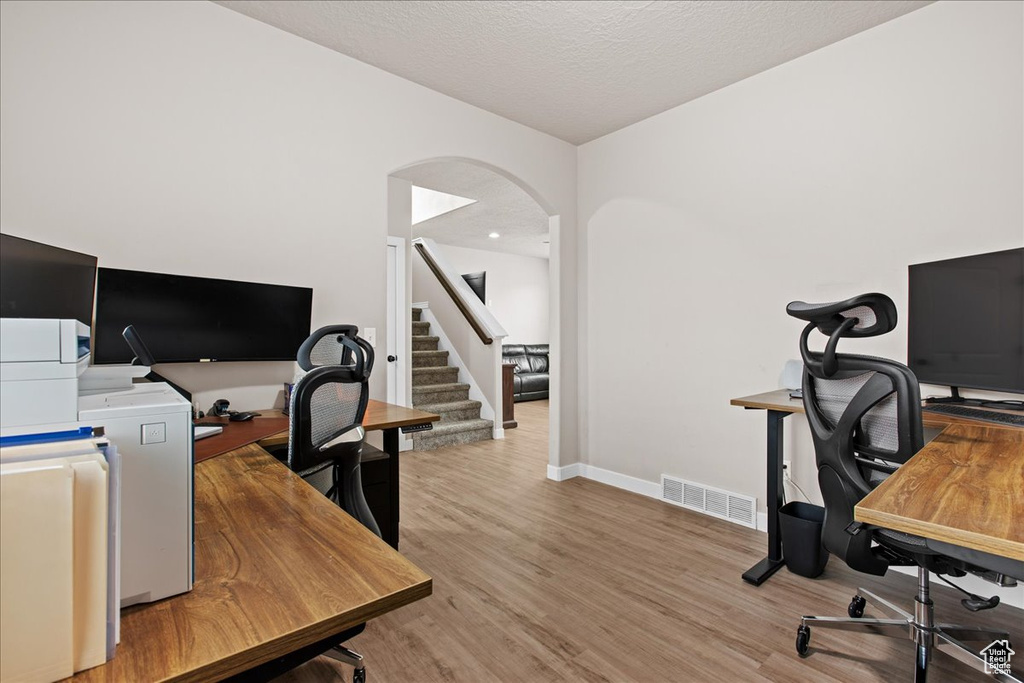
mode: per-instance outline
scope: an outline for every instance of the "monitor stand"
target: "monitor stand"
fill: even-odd
[[[926,404],[957,404],[979,406],[984,402],[978,399],[973,399],[962,397],[959,392],[959,388],[955,386],[951,386],[951,396],[947,397],[932,397],[924,399]]]
[[[960,395],[958,387],[951,385],[951,396],[947,397],[931,397],[924,400],[925,404],[956,404],[970,406],[996,408],[1018,411],[1024,411],[1024,401],[1011,399],[1003,400],[995,399],[991,400],[970,398],[965,398]]]

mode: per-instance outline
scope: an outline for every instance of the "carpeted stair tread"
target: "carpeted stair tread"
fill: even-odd
[[[444,383],[429,385],[424,385],[414,386],[412,389],[414,396],[414,405],[416,404],[415,399],[415,394],[423,394],[447,391],[459,391],[464,390],[468,392],[470,385],[465,383],[456,383]]]
[[[439,341],[439,337],[426,335],[412,335],[412,347],[413,351],[424,350],[437,350]]]
[[[448,366],[438,366],[434,367],[412,367],[412,379],[414,387],[418,386],[456,382],[459,376],[459,368]]]
[[[413,368],[426,367],[444,367],[448,365],[449,352],[440,350],[415,350],[412,352]]]
[[[474,400],[467,399],[452,401],[427,403],[416,406],[416,409],[437,414],[441,416],[441,421],[445,423],[464,420],[479,418],[480,414],[481,402]]]
[[[438,436],[448,434],[473,431],[486,429],[491,430],[493,425],[491,421],[477,418],[468,420],[440,423],[434,423],[433,429],[427,432],[415,433],[416,436]]]

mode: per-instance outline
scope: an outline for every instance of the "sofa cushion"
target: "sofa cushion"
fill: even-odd
[[[523,372],[531,372],[531,366],[528,358],[526,354],[524,345],[503,345],[502,352],[504,363],[513,363],[517,366],[513,369],[516,374]]]
[[[549,344],[528,344],[524,346],[524,353],[527,355],[538,355],[549,356]]]
[[[515,378],[520,381],[519,389],[518,393],[526,393],[542,391],[547,391],[549,383],[549,375],[546,373],[529,373],[525,372],[520,374]]]
[[[520,356],[515,356],[507,357],[503,360],[508,363],[515,363],[514,373],[518,374],[520,373],[529,372],[532,370],[529,357],[524,355]]]
[[[527,356],[530,366],[530,371],[536,373],[548,373],[548,357],[545,355],[529,355]]]
[[[526,355],[525,346],[520,344],[509,344],[503,345],[502,352],[503,356],[506,357]]]

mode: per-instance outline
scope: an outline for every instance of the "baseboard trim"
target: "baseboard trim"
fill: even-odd
[[[588,465],[580,464],[582,477],[618,488],[661,500],[661,488],[659,483],[641,479],[609,470]]]
[[[578,477],[589,479],[661,501],[661,487],[659,483],[640,479],[627,475],[581,463],[575,463],[561,467],[547,465],[547,479],[559,482]],[[767,512],[758,512],[756,522],[758,531],[767,532]]]
[[[580,463],[575,463],[570,465],[558,467],[548,464],[547,468],[547,478],[554,481],[561,482],[579,476]]]
[[[548,478],[557,481],[564,481],[576,477],[580,477],[606,484],[622,489],[650,497],[660,499],[660,485],[656,482],[652,482],[582,463],[575,463],[561,467],[548,466]]]

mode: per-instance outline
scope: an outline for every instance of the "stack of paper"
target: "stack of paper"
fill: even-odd
[[[116,644],[119,600],[117,585],[118,460],[115,448],[105,440],[89,439],[0,447],[0,526],[0,562],[0,633],[0,669],[5,680],[53,681],[102,663],[112,656]]]

